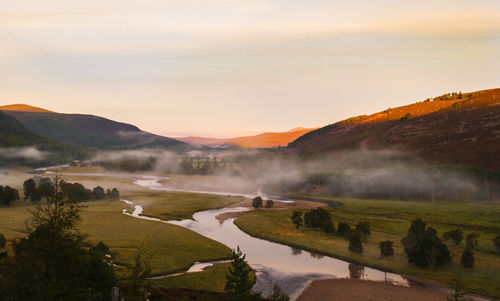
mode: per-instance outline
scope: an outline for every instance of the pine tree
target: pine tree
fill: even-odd
[[[232,251],[231,268],[230,266],[229,272],[226,276],[225,292],[227,293],[231,300],[240,300],[249,298],[251,295],[251,289],[253,285],[249,278],[250,273],[251,269],[245,260],[246,255],[242,253],[238,245],[237,249]]]

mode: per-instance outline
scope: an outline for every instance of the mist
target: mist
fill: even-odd
[[[16,147],[10,148],[0,148],[0,159],[23,159],[36,161],[40,161],[45,159],[49,154],[48,152],[38,150],[37,148],[31,147],[20,148]]]
[[[144,150],[101,152],[91,161],[108,169],[121,170],[130,172],[143,171],[153,172],[159,175],[199,175],[204,177],[193,178],[192,182],[182,184],[207,189],[248,192],[256,192],[262,195],[279,195],[283,196],[312,194],[326,196],[360,198],[416,200],[487,200],[500,198],[500,174],[488,170],[453,166],[437,166],[429,164],[417,157],[395,150],[354,150],[312,158],[306,158],[281,150],[245,150],[241,149],[223,150],[198,150],[179,155],[171,152],[155,149]]]

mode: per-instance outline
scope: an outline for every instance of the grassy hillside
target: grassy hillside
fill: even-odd
[[[498,156],[498,147],[500,140],[500,89],[495,89],[462,94],[448,94],[413,104],[396,108],[390,108],[382,112],[367,116],[359,116],[335,123],[308,133],[289,144],[288,148],[305,156],[317,155],[327,153],[346,151],[354,149],[393,149],[402,150],[422,157],[432,162],[468,165],[500,170],[500,156]]]
[[[51,139],[55,141],[86,147],[108,149],[129,149],[149,147],[162,147],[175,150],[187,148],[187,144],[173,139],[156,135],[142,131],[135,126],[110,120],[105,118],[91,115],[75,114],[63,114],[40,110],[30,110],[23,107],[21,111],[14,111],[20,107],[5,106],[0,108],[5,113],[16,118],[27,128],[40,136]]]
[[[83,148],[57,142],[40,136],[34,133],[25,127],[15,118],[0,111],[0,147],[5,148],[0,155],[0,166],[7,165],[18,165],[41,166],[63,163],[67,162],[72,159],[79,159],[84,158],[88,155],[88,151]]]

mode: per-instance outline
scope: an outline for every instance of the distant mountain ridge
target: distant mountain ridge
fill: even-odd
[[[141,130],[136,126],[125,123],[113,121],[99,116],[79,114],[69,114],[57,113],[42,109],[25,105],[10,105],[0,107],[3,112],[17,119],[27,128],[38,135],[56,141],[69,144],[101,149],[130,149],[150,147],[160,147],[175,150],[181,150],[189,148],[186,143],[173,139],[152,134]]]
[[[285,132],[268,132],[252,136],[247,136],[232,138],[216,138],[194,137],[189,137],[177,138],[179,140],[196,145],[202,145],[215,147],[234,146],[244,148],[270,148],[274,147],[285,146],[292,141],[305,134],[313,130],[301,127],[298,127]]]
[[[326,126],[310,132],[300,137],[288,145],[288,150],[296,152],[304,156],[311,156],[355,149],[399,149],[423,157],[429,161],[482,167],[500,171],[500,157],[498,148],[500,144],[500,89],[493,89],[467,93],[459,93],[447,94],[431,99],[401,107],[391,108],[379,113],[355,117]]]

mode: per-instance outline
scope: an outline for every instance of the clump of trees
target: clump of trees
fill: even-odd
[[[60,188],[60,192],[64,198],[73,199],[80,201],[87,201],[93,199],[97,200],[109,198],[115,200],[119,199],[119,191],[115,188],[106,191],[105,193],[102,187],[98,186],[91,190],[88,189],[80,183],[69,183],[61,180],[59,184]],[[24,199],[34,202],[39,202],[43,199],[50,199],[54,197],[56,192],[55,184],[50,177],[38,177],[36,178],[30,178],[23,183],[24,193]]]
[[[437,231],[431,227],[426,227],[426,223],[419,219],[413,221],[408,231],[408,234],[401,241],[404,247],[404,252],[406,253],[409,262],[414,264],[419,267],[424,268],[435,268],[443,266],[451,262],[451,256],[448,248],[437,235]]]
[[[86,240],[84,236],[75,228],[80,219],[80,206],[78,200],[69,198],[64,198],[61,189],[61,181],[56,178],[54,182],[54,193],[46,204],[38,204],[31,212],[32,216],[31,223],[32,230],[28,236],[12,243],[13,255],[4,257],[0,263],[0,290],[2,294],[2,300],[38,300],[42,301],[61,300],[109,300],[111,291],[116,281],[113,268],[113,260],[108,248],[102,243],[95,245]]]
[[[292,223],[296,226],[297,230],[300,226],[304,225],[303,224],[302,211],[293,211],[291,218]]]
[[[384,257],[393,256],[394,253],[393,244],[395,242],[388,240],[384,241],[381,241],[379,245],[381,257]]]
[[[0,186],[0,204],[8,206],[14,201],[20,200],[19,199],[19,194],[17,189],[12,188],[9,186]]]
[[[331,214],[323,208],[319,207],[314,209],[310,209],[309,211],[304,214],[304,223],[306,227],[314,228],[318,228],[328,233],[333,233],[335,229],[333,223]]]
[[[450,240],[450,239],[456,244],[454,245],[459,245],[463,240],[464,239],[464,235],[463,231],[459,229],[455,229],[444,233],[443,235],[443,239],[446,241]]]

